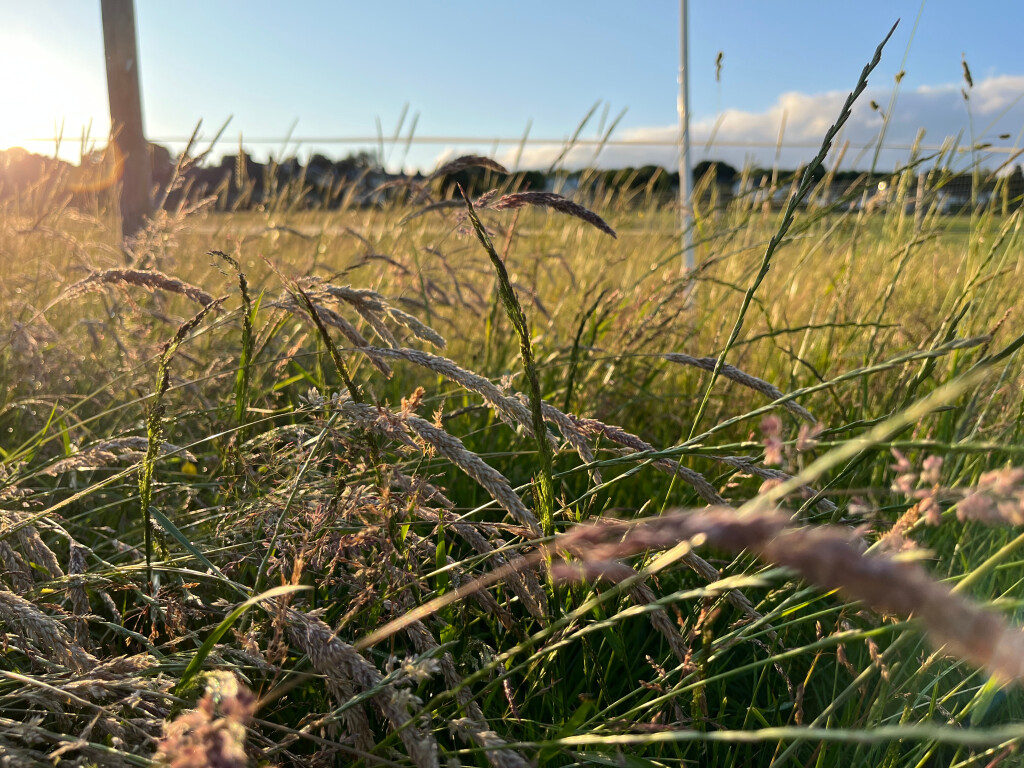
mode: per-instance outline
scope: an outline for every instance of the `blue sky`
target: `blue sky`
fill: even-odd
[[[187,135],[201,117],[207,137],[231,115],[223,150],[234,151],[240,139],[257,156],[281,152],[281,144],[257,144],[245,138],[283,137],[296,120],[295,136],[375,136],[377,118],[390,137],[406,103],[419,136],[519,137],[532,120],[531,137],[566,138],[596,101],[603,104],[583,135],[594,138],[605,109],[609,119],[626,109],[617,137],[670,140],[675,136],[678,57],[678,2],[674,0],[520,0],[516,2],[379,0],[375,2],[220,2],[136,0],[146,129],[153,139]],[[855,143],[871,143],[883,122],[869,101],[887,109],[897,71],[905,71],[886,141],[896,146],[909,145],[920,127],[927,129],[926,143],[935,144],[962,131],[965,144],[971,134],[1008,148],[1019,142],[1024,119],[1024,62],[1018,38],[1024,26],[1024,2],[988,2],[982,11],[952,0],[867,1],[857,4],[796,0],[692,0],[690,4],[690,71],[694,161],[709,156],[735,162],[773,163],[775,148],[737,147],[733,143],[752,142],[774,145],[785,118],[783,165],[794,165],[815,153],[806,146],[819,140],[878,43],[898,16],[903,19],[845,136]],[[0,148],[51,135],[62,118],[66,135],[76,137],[92,119],[91,135],[102,139],[108,127],[99,3],[80,0],[0,0]],[[516,148],[464,142],[393,150],[390,163],[430,169],[445,155],[475,150],[512,162]],[[599,158],[602,165],[676,164],[672,147],[612,147]],[[558,147],[529,146],[523,165],[544,167]],[[967,104],[962,97],[962,53],[970,64],[975,84]],[[304,145],[297,151],[342,155],[357,147]],[[865,165],[871,157],[851,148],[843,162]],[[882,154],[883,166],[899,163],[905,149]],[[569,156],[570,165],[589,161],[592,148]],[[714,77],[717,52],[723,52],[720,82]],[[52,143],[27,145],[35,151],[52,150]],[[713,132],[719,143],[707,149],[703,143]],[[992,167],[1007,157],[1001,154],[986,162]]]

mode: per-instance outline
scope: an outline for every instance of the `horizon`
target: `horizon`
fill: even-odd
[[[678,167],[649,164],[643,166],[579,166],[571,169],[561,165],[553,169],[522,168],[505,170],[511,176],[517,174],[540,174],[549,179],[573,180],[589,174],[612,174],[627,171],[662,171],[674,189],[678,184]],[[781,179],[786,180],[801,172],[806,164],[791,167],[748,164],[739,167],[719,158],[707,158],[696,163],[690,168],[692,182],[696,183],[714,166],[724,166],[728,177],[737,181],[744,173],[757,174],[778,174]],[[346,165],[349,160],[361,160],[357,153],[335,156],[317,152],[301,158],[296,155],[258,159],[243,148],[244,155],[250,163],[262,168],[274,165],[285,168],[295,161],[301,168],[311,165],[315,157],[320,157],[336,167]],[[906,166],[888,170],[880,168],[874,169],[837,168],[834,172],[836,183],[844,183],[855,177],[861,177],[873,181],[881,180],[907,170]],[[978,163],[983,188],[993,185],[996,177],[1024,168],[1023,164],[1015,154],[1010,160],[997,168]],[[84,167],[85,157],[79,162],[50,154],[34,152],[20,145],[0,150],[0,160],[9,154],[22,153],[26,156],[66,163],[72,167]],[[391,170],[376,164],[374,156],[368,152],[364,157],[374,163],[364,167],[393,177],[424,178],[430,176],[431,171],[420,169],[401,169]],[[222,167],[227,160],[236,165],[239,156],[237,148],[219,154],[207,153],[205,162],[198,163],[195,167],[215,170]],[[972,178],[973,167],[953,172],[952,178]],[[920,176],[926,176],[933,168],[926,163],[917,163]],[[171,169],[180,156],[171,153],[169,157]],[[151,146],[167,149],[166,145],[150,142]]]

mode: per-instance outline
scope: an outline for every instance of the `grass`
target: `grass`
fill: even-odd
[[[3,306],[10,332],[2,350],[5,632],[3,748],[29,762],[61,748],[86,762],[148,764],[159,748],[169,758],[243,741],[268,764],[459,761],[483,765],[633,762],[637,764],[986,764],[1016,743],[1022,701],[1016,690],[986,682],[986,671],[1021,677],[1012,621],[1018,612],[1018,478],[999,471],[1021,462],[1020,340],[1015,337],[1020,214],[981,209],[965,219],[906,214],[901,204],[876,213],[801,208],[765,270],[763,254],[785,214],[738,199],[725,210],[697,211],[698,270],[690,302],[668,210],[624,206],[600,211],[620,239],[553,211],[481,211],[482,225],[505,244],[501,257],[458,235],[459,213],[442,211],[406,221],[405,207],[270,217],[190,214],[147,233],[149,271],[120,267],[111,219],[54,206],[30,227],[9,207],[0,233],[7,258]],[[708,523],[649,536],[634,548],[580,522],[644,517],[646,528],[707,504],[735,506],[727,536]],[[770,534],[737,533],[779,505],[795,516],[785,530],[871,546],[867,556]],[[543,469],[536,436],[538,405],[552,445],[550,531],[527,506]],[[522,346],[530,349],[539,401],[520,391]],[[507,321],[501,303],[518,294],[521,318]],[[505,265],[509,293],[491,266]],[[875,581],[856,576],[862,559]]]
[[[915,168],[895,173],[896,200],[874,212],[813,203],[780,211],[745,198],[695,210],[696,274],[683,274],[673,211],[653,201],[578,196],[577,204],[510,191],[465,205],[306,211],[212,214],[197,205],[158,217],[125,259],[105,195],[84,209],[62,205],[58,188],[1,203],[0,358],[0,621],[6,651],[0,663],[0,753],[23,765],[50,765],[55,758],[99,765],[541,765],[1011,765],[1024,734],[1021,548],[1024,515],[1021,299],[1021,212],[994,203],[953,218],[904,205],[916,192]]]

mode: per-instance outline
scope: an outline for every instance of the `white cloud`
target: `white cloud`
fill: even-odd
[[[1024,120],[1024,75],[1000,75],[977,81],[966,103],[958,84],[924,86],[900,92],[886,132],[877,167],[887,171],[906,163],[919,130],[925,130],[924,147],[938,147],[951,138],[964,148],[971,144],[971,120],[976,143],[990,142],[995,148],[1010,148],[1020,142]],[[789,92],[781,94],[771,107],[759,113],[729,108],[717,117],[707,117],[691,122],[691,162],[707,159],[723,160],[739,167],[747,163],[769,166],[775,162],[776,146],[784,119],[785,125],[778,161],[781,167],[793,168],[814,157],[826,132],[837,118],[848,92],[837,91],[815,94]],[[867,168],[871,163],[892,93],[887,89],[869,88],[857,101],[829,160],[834,163],[839,147],[847,140],[851,145],[842,160],[842,167]],[[679,163],[676,146],[613,146],[604,147],[598,165],[611,168],[652,164],[673,168]],[[677,125],[632,128],[618,133],[614,138],[675,143],[678,137]],[[519,167],[544,169],[559,153],[562,147],[534,146],[525,150]],[[564,166],[574,168],[592,164],[594,148],[585,146],[571,150]],[[992,152],[983,161],[988,168],[998,166],[1009,157],[1005,152]],[[498,155],[499,161],[511,163],[517,150],[511,149]],[[959,154],[956,164],[967,165],[969,157]],[[1000,134],[1010,134],[1009,139],[999,139]],[[870,107],[873,100],[879,109]]]

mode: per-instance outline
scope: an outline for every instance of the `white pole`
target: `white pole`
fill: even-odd
[[[693,271],[693,244],[691,231],[693,221],[692,210],[690,206],[690,99],[687,80],[689,79],[686,64],[689,53],[686,35],[686,0],[679,0],[679,99],[676,104],[676,108],[679,112],[679,225],[682,230],[683,263],[688,274]]]
[[[679,118],[679,190],[680,222],[685,271],[691,274],[695,267],[692,239],[692,210],[690,200],[690,158],[688,74],[687,0],[680,0],[680,42],[679,91],[677,106]]]
[[[686,0],[679,0],[679,98],[675,105],[679,115],[679,225],[682,230],[683,263],[688,273],[693,271],[693,245],[691,233],[693,218],[690,203],[690,99],[687,81],[689,77],[686,64],[689,53],[686,35]]]

